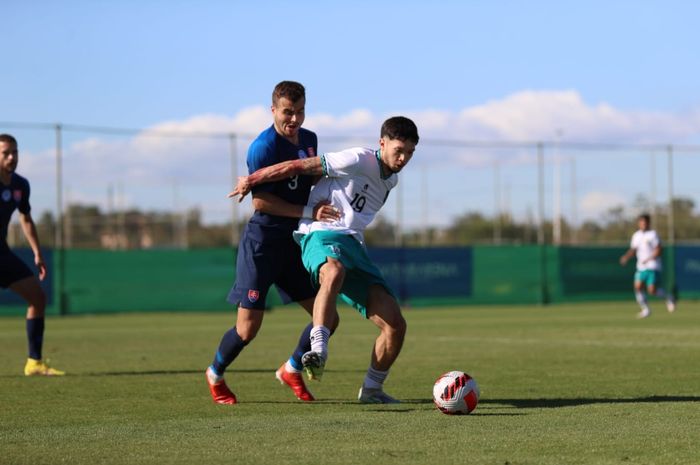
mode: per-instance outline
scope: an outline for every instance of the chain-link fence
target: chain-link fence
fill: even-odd
[[[700,188],[693,177],[700,167],[700,146],[597,144],[575,143],[563,141],[515,142],[440,140],[422,139],[413,160],[401,174],[401,180],[367,238],[383,245],[457,245],[477,243],[504,244],[548,243],[559,244],[623,243],[634,229],[634,216],[644,210],[652,213],[655,227],[666,241],[690,241],[699,236],[700,222],[695,213],[695,202],[700,196]],[[43,244],[52,247],[114,249],[220,247],[237,243],[240,228],[252,212],[249,200],[239,204],[226,198],[236,176],[247,173],[246,152],[254,134],[167,131],[52,124],[0,123],[0,130],[16,135],[20,148],[19,172],[31,180],[33,213]],[[328,152],[358,145],[374,147],[378,138],[319,135],[319,152]],[[9,240],[14,246],[23,243],[17,223],[10,228]]]

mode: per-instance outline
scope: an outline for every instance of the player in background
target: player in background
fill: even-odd
[[[18,145],[16,139],[8,134],[0,134],[0,287],[10,289],[22,297],[28,304],[26,319],[26,330],[28,342],[28,357],[24,370],[26,376],[40,375],[53,376],[62,376],[64,372],[51,367],[42,359],[42,352],[45,323],[46,296],[40,286],[39,279],[43,280],[47,272],[42,254],[35,224],[31,216],[29,199],[30,187],[28,180],[16,173],[18,162]],[[10,249],[7,240],[9,222],[15,209],[19,211],[20,224],[25,237],[34,254],[34,261],[38,270],[39,280],[34,274]]]
[[[322,177],[311,191],[309,206],[325,199],[343,215],[333,222],[323,222],[303,217],[295,234],[302,247],[302,259],[318,289],[313,311],[313,328],[311,332],[311,350],[304,354],[302,361],[310,379],[321,379],[328,354],[328,342],[333,324],[338,320],[336,299],[339,295],[378,327],[380,331],[373,348],[370,364],[358,396],[359,400],[366,403],[394,403],[398,401],[384,392],[383,385],[390,368],[399,354],[405,337],[406,325],[396,298],[385,281],[380,271],[369,258],[362,233],[384,204],[392,188],[397,185],[399,173],[412,157],[419,139],[417,127],[410,119],[400,116],[390,118],[383,123],[380,133],[379,149],[354,148],[335,153],[327,153],[317,157],[285,162],[259,170],[246,177],[241,177],[230,196],[241,195],[239,201],[253,188],[301,174]]]
[[[641,214],[638,218],[638,230],[632,235],[630,248],[620,259],[620,264],[624,266],[632,256],[636,254],[636,271],[634,277],[634,290],[636,299],[641,309],[637,316],[639,318],[646,318],[652,313],[647,302],[646,294],[666,299],[667,312],[675,312],[675,303],[671,294],[666,292],[660,287],[662,280],[662,245],[656,230],[650,229],[651,225],[650,214]]]
[[[253,206],[255,211],[245,228],[239,244],[236,269],[236,280],[226,300],[238,307],[235,326],[223,335],[212,363],[206,370],[206,377],[214,402],[222,404],[235,404],[237,399],[224,380],[224,372],[246,346],[254,339],[262,324],[269,288],[275,283],[284,303],[297,302],[312,315],[315,292],[310,283],[310,278],[301,261],[301,251],[291,235],[301,217],[334,219],[338,214],[328,206],[305,207],[314,177],[301,175],[291,175],[276,182],[255,189],[253,193]],[[272,108],[273,124],[256,138],[249,147],[247,161],[249,172],[283,161],[316,158],[317,138],[313,132],[301,128],[305,117],[305,89],[299,82],[283,81],[276,86],[272,95]],[[309,334],[313,325],[309,324],[302,332],[297,347],[290,358],[276,372],[277,379],[291,388],[298,399],[312,402],[315,398],[307,388],[301,375],[301,356],[310,349]],[[328,324],[333,330],[337,325],[337,320]]]

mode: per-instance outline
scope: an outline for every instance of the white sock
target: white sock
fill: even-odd
[[[648,308],[646,297],[644,293],[640,291],[635,291],[635,297],[642,311],[646,313],[650,311],[649,306]]]
[[[326,327],[321,325],[319,326],[314,326],[310,333],[311,350],[320,354],[323,359],[326,360],[328,352],[328,342],[330,335],[330,330]]]
[[[222,376],[220,376],[215,373],[212,367],[209,367],[206,371],[206,375],[208,379],[211,384],[216,384],[225,378]]]
[[[384,381],[388,375],[389,371],[381,371],[375,369],[370,365],[367,371],[363,384],[364,387],[372,389],[382,389]]]
[[[285,364],[284,368],[286,372],[291,373],[300,373],[301,371],[302,370],[297,370],[290,362],[290,360],[288,360]]]

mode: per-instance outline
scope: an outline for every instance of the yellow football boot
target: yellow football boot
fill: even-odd
[[[61,376],[65,375],[65,372],[51,367],[45,362],[41,360],[37,360],[28,358],[24,370],[25,376]]]

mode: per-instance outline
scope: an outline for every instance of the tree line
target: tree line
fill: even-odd
[[[183,213],[131,210],[104,212],[96,205],[70,204],[63,215],[64,247],[72,248],[122,250],[129,249],[230,247],[240,235],[244,222],[234,226],[230,223],[206,224],[202,221],[202,212],[196,207]],[[490,216],[472,210],[454,218],[450,224],[440,228],[429,225],[422,228],[399,232],[395,225],[382,216],[378,217],[366,232],[365,237],[369,246],[454,246],[480,244],[537,244],[541,238],[548,244],[552,244],[552,221],[547,219],[541,226],[532,218],[515,219],[508,215]],[[670,209],[668,204],[652,208],[648,200],[640,195],[630,206],[617,205],[609,207],[597,220],[589,219],[575,226],[563,219],[561,223],[562,244],[613,244],[617,245],[626,244],[636,227],[636,216],[642,212],[652,213],[652,227],[658,231],[663,240],[667,241],[672,219],[675,242],[692,242],[700,240],[700,216],[695,210],[695,202],[689,198],[675,198]],[[53,213],[46,211],[35,219],[43,247],[54,247],[57,221]],[[25,245],[18,224],[12,223],[7,237],[11,245]]]

